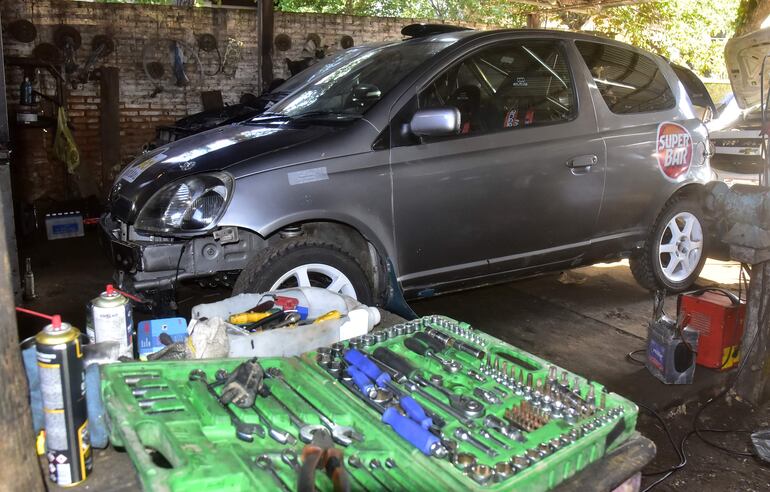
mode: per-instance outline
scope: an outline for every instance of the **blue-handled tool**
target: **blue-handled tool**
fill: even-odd
[[[411,419],[400,414],[395,407],[389,407],[382,415],[382,421],[392,427],[395,432],[401,437],[416,447],[427,456],[434,456],[440,453],[442,447],[440,439],[422,427],[418,423]]]
[[[345,353],[344,358],[351,365],[355,366],[365,374],[381,388],[385,388],[391,380],[390,376],[387,372],[383,371],[371,360],[363,353],[355,349],[350,349]]]
[[[349,365],[346,369],[355,384],[363,394],[373,399],[377,394],[377,390],[369,378],[355,366]]]
[[[392,379],[389,373],[381,370],[379,366],[367,357],[367,355],[355,349],[351,349],[345,353],[344,358],[348,363],[354,366],[361,371],[372,380],[376,382],[379,387],[383,388],[388,387],[401,394],[401,391],[391,383]],[[404,395],[399,398],[399,404],[408,416],[422,427],[427,429],[433,426],[433,420],[427,416],[422,406],[409,396]]]
[[[423,407],[418,402],[408,395],[404,395],[399,398],[399,404],[410,419],[418,423],[422,428],[427,429],[431,428],[434,424],[433,419],[427,415]]]

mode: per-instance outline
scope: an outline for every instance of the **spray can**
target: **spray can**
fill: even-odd
[[[25,264],[24,291],[24,295],[25,299],[30,300],[37,298],[34,274],[32,270],[31,262],[31,258],[27,257]]]
[[[109,341],[117,341],[120,345],[119,356],[134,357],[133,342],[133,328],[132,311],[129,299],[111,285],[107,285],[105,291],[91,301],[88,306],[87,325],[86,329],[89,340],[93,343],[97,343]]]
[[[37,360],[43,404],[46,439],[46,450],[50,479],[59,485],[64,486],[74,485],[85,480],[92,470],[92,454],[88,429],[87,411],[85,395],[85,373],[78,329],[62,321],[56,314],[52,320],[35,338],[36,344]]]

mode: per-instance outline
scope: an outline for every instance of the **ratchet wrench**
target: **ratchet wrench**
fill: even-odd
[[[475,399],[455,394],[441,385],[437,384],[416,374],[413,378],[417,383],[423,386],[430,386],[443,394],[449,401],[449,405],[462,413],[467,417],[474,418],[482,416],[484,412],[484,405]]]

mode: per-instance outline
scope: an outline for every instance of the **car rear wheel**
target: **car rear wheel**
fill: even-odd
[[[701,207],[694,198],[683,197],[673,200],[659,217],[644,247],[638,254],[632,255],[630,261],[631,271],[639,284],[650,290],[664,289],[670,292],[680,292],[690,288],[700,274],[706,259],[706,236],[704,232]]]
[[[233,294],[248,292],[265,292],[279,289],[297,287],[319,287],[352,297],[366,304],[372,303],[372,283],[353,255],[334,245],[309,239],[293,239],[260,252],[240,274],[233,288]]]

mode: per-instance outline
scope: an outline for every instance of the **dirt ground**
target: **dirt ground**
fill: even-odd
[[[621,262],[579,269],[574,271],[417,301],[411,305],[419,315],[438,313],[471,323],[476,329],[483,330],[569,370],[604,384],[609,390],[661,412],[677,445],[692,428],[693,417],[700,405],[729,384],[731,376],[697,368],[693,385],[667,386],[654,379],[644,368],[629,362],[626,353],[645,347],[646,326],[652,309],[651,295],[635,284],[625,263]],[[32,256],[40,297],[27,306],[46,312],[58,312],[79,326],[83,326],[86,302],[100,292],[111,277],[110,264],[99,248],[94,233],[84,238],[24,245],[22,256]],[[696,490],[759,491],[770,490],[770,466],[754,458],[732,456],[707,445],[692,435],[686,445],[687,465],[658,486],[654,490]],[[703,413],[700,426],[712,428],[753,430],[770,427],[770,406],[754,409],[734,400],[719,399]],[[648,472],[667,468],[680,462],[659,422],[641,408],[638,430],[656,443],[658,453]],[[699,284],[713,284],[737,290],[738,268],[734,263],[710,262]],[[227,295],[222,292],[188,289],[179,292],[180,307],[183,311],[200,302],[210,302]],[[736,450],[747,450],[748,434],[708,434],[712,440]],[[42,325],[38,319],[20,317],[20,335],[33,335]],[[644,486],[651,484],[657,477],[645,477]],[[672,311],[675,300],[670,298],[666,307]]]

